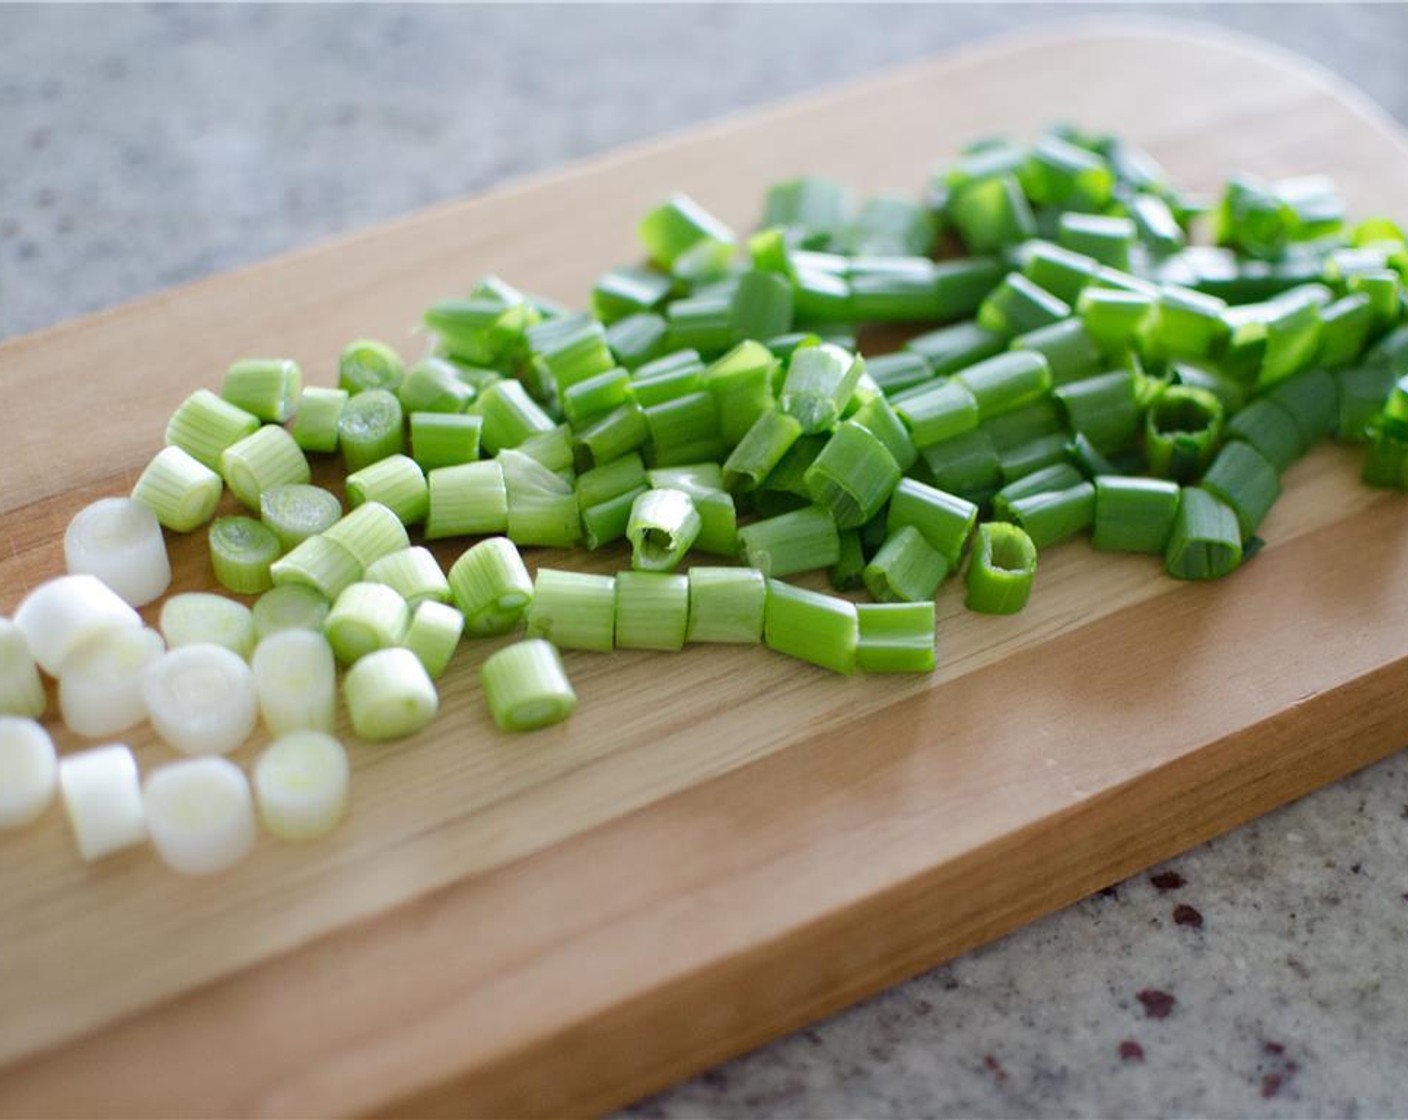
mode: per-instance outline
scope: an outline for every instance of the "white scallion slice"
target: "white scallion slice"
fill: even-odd
[[[160,628],[169,648],[174,649],[196,644],[211,644],[225,647],[246,660],[253,654],[257,639],[254,615],[250,608],[235,600],[214,593],[194,592],[171,596],[163,606],[160,615]]]
[[[52,801],[57,787],[57,755],[51,738],[43,726],[31,719],[15,717],[0,717],[0,828],[18,828],[31,823],[39,817]]]
[[[279,585],[262,594],[251,609],[258,639],[262,640],[274,633],[289,629],[307,629],[320,633],[331,605],[327,599],[313,588],[295,583]]]
[[[0,715],[38,718],[46,707],[46,697],[36,664],[24,634],[14,622],[0,617]]]
[[[423,728],[434,716],[438,708],[438,695],[431,679],[418,658],[409,650],[400,647],[379,650],[362,657],[346,674],[344,690],[351,720],[356,734],[362,738],[377,741],[405,737]]]
[[[62,576],[42,584],[24,598],[14,616],[14,622],[24,636],[35,661],[51,676],[57,676],[66,657],[79,645],[103,629],[140,628],[143,624],[140,615],[115,592],[92,574]]]
[[[259,704],[265,726],[275,736],[303,730],[331,732],[335,723],[336,667],[332,647],[321,633],[303,629],[289,629],[274,633],[261,642],[254,653],[253,668]]]
[[[347,754],[341,743],[330,735],[314,731],[302,731],[282,736],[261,753],[254,767],[253,781],[259,812],[266,828],[274,835],[284,840],[297,841],[316,839],[332,831],[344,815],[348,796],[349,766]]]
[[[61,671],[58,696],[60,711],[66,725],[77,734],[94,738],[116,735],[142,722],[147,717],[142,685],[146,669],[165,652],[165,645],[161,635],[150,628],[103,631],[80,645],[65,661]]]
[[[160,597],[171,584],[171,570],[162,530],[156,515],[148,506],[129,498],[105,498],[86,506],[69,523],[64,539],[65,561],[70,573],[95,575],[132,606],[140,607]]]
[[[226,754],[238,747],[255,728],[258,707],[254,676],[247,662],[226,648],[209,644],[195,644],[170,651],[149,666],[142,682],[148,716],[160,737],[174,748],[192,755]]]
[[[130,748],[121,744],[111,744],[64,757],[59,763],[59,783],[65,808],[82,858],[91,861],[142,842],[148,836],[137,765]]]
[[[251,851],[255,838],[255,816],[249,784],[242,770],[226,759],[208,757],[178,761],[153,770],[145,782],[143,797],[147,828],[153,845],[162,860],[179,873],[194,876],[215,874],[236,865]]]

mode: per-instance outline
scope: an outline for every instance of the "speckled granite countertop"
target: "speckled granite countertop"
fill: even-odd
[[[1054,15],[1019,7],[857,7],[99,8],[2,6],[0,10],[0,338],[277,252],[560,162]],[[1400,756],[791,1037],[631,1108],[639,1116],[1408,1115],[1408,758]],[[1408,7],[1251,6],[1175,10],[1265,35],[1347,73],[1394,113],[1408,121]]]

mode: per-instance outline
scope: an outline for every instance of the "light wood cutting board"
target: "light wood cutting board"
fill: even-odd
[[[265,839],[240,869],[208,883],[177,879],[143,851],[92,868],[79,863],[57,809],[27,833],[0,837],[0,1114],[300,1115],[378,1111],[491,1115],[598,1111],[651,1091],[1009,930],[1383,756],[1401,746],[1408,709],[1408,514],[1403,499],[1360,486],[1357,452],[1327,447],[1287,473],[1287,495],[1263,527],[1270,546],[1236,577],[1209,587],[1173,583],[1150,558],[1098,556],[1080,541],[1045,554],[1031,607],[1010,620],[965,614],[954,585],[939,594],[940,671],[930,678],[840,678],[757,649],[691,648],[679,655],[566,655],[582,705],[566,726],[516,739],[493,732],[474,679],[489,644],[462,649],[445,683],[443,716],[411,742],[354,746],[353,813],[334,839],[301,849]],[[1358,214],[1408,210],[1408,149],[1378,111],[1302,63],[1241,41],[1162,27],[1103,27],[1074,36],[1018,39],[607,158],[0,346],[6,446],[0,472],[0,612],[61,566],[61,530],[82,503],[129,487],[177,401],[246,353],[293,355],[316,383],[330,383],[341,344],[367,334],[409,347],[420,308],[492,269],[529,288],[579,305],[598,271],[634,256],[633,221],[665,193],[684,188],[737,227],[751,225],[767,182],[803,171],[833,174],[864,188],[917,189],[932,162],[975,134],[1006,130],[1029,137],[1055,117],[1120,131],[1153,149],[1181,184],[1210,189],[1232,168],[1277,175],[1332,169]],[[209,587],[203,539],[173,541],[178,590]],[[144,768],[172,757],[143,730],[133,740]],[[586,562],[611,571],[622,553]]]

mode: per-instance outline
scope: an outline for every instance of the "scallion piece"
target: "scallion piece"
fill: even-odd
[[[1202,479],[1201,486],[1232,509],[1237,518],[1243,541],[1254,536],[1262,521],[1280,495],[1281,489],[1277,472],[1254,448],[1240,441],[1233,441],[1222,448]]]
[[[363,570],[383,556],[408,548],[410,544],[406,529],[394,512],[377,502],[369,501],[352,510],[321,535],[343,546],[356,560]]]
[[[1052,385],[1060,386],[1094,373],[1102,366],[1101,350],[1081,320],[1072,318],[1020,335],[1012,340],[1011,347],[1015,350],[1028,350],[1042,354],[1050,368]]]
[[[222,398],[265,422],[282,424],[293,416],[302,389],[302,374],[297,363],[289,359],[247,359],[234,363],[228,370],[221,391]]]
[[[1205,490],[1193,487],[1183,489],[1176,519],[1165,552],[1165,568],[1176,579],[1201,580],[1221,578],[1237,568],[1242,560],[1242,537],[1237,518],[1232,509]]]
[[[485,389],[475,406],[482,418],[481,440],[484,450],[490,454],[518,446],[531,435],[551,430],[557,425],[530,396],[521,382],[507,378]]]
[[[770,579],[768,583],[764,628],[765,641],[769,648],[793,657],[839,673],[851,674],[856,668],[858,637],[858,618],[855,605],[849,601]]]
[[[829,573],[829,580],[833,588],[839,591],[857,590],[864,586],[863,575],[867,560],[860,529],[847,529],[839,532],[839,553],[838,560]]]
[[[261,715],[266,728],[276,737],[303,730],[332,733],[335,724],[336,668],[333,649],[322,633],[296,628],[282,630],[263,639],[253,653],[252,666]]]
[[[957,378],[929,382],[907,393],[894,407],[908,427],[915,446],[921,450],[975,429],[979,422],[979,411],[977,399],[965,383]]]
[[[838,346],[824,343],[794,351],[785,377],[779,402],[781,410],[799,420],[804,434],[814,434],[828,431],[835,426],[851,397],[864,370],[863,360]]]
[[[1081,481],[1065,489],[1027,494],[1013,499],[1007,504],[1004,519],[1009,520],[1023,529],[1038,550],[1042,550],[1091,527],[1094,523],[1096,503],[1095,487],[1091,482]]]
[[[464,616],[459,610],[442,602],[427,600],[415,607],[402,644],[417,656],[433,680],[442,676],[459,644],[465,625]]]
[[[1143,447],[1150,472],[1157,477],[1189,482],[1199,477],[1211,461],[1221,443],[1224,410],[1220,400],[1210,392],[1193,386],[1174,385],[1164,388],[1154,400],[1145,416]]]
[[[1017,350],[985,360],[956,374],[954,379],[966,387],[976,402],[980,419],[985,421],[1023,407],[1040,399],[1050,392],[1052,384],[1050,368],[1044,356],[1036,351]]]
[[[161,527],[155,514],[146,506],[130,498],[104,498],[85,506],[70,520],[64,535],[65,566],[70,573],[95,575],[133,607],[143,606],[164,595],[171,582],[171,568]]]
[[[1174,285],[1165,285],[1160,289],[1151,314],[1141,323],[1140,338],[1147,349],[1158,355],[1192,361],[1209,360],[1228,338],[1230,331],[1224,315],[1228,305],[1219,298]]]
[[[397,454],[379,460],[349,475],[346,484],[349,505],[355,508],[367,502],[377,502],[391,510],[404,524],[411,525],[425,520],[429,509],[428,483],[419,465],[408,456]]]
[[[581,509],[581,518],[584,543],[589,550],[594,551],[608,544],[625,538],[633,506],[637,497],[649,488],[643,484],[614,497]]]
[[[282,550],[290,549],[310,537],[321,533],[332,527],[342,516],[342,507],[335,495],[324,489],[304,483],[291,483],[270,487],[261,493],[259,503],[260,519],[277,537]]]
[[[767,579],[756,569],[696,566],[688,571],[688,625],[687,638],[688,642],[754,644],[762,641],[767,593]]]
[[[1372,424],[1369,429],[1361,478],[1367,485],[1384,489],[1408,490],[1408,439],[1398,435],[1377,424]]]
[[[691,348],[710,356],[720,354],[736,341],[733,327],[731,295],[724,293],[717,293],[679,299],[669,305],[665,314],[667,325],[666,344],[672,349]]]
[[[273,588],[259,597],[253,605],[252,614],[257,640],[261,641],[274,633],[289,629],[313,630],[321,634],[324,622],[331,605],[329,600],[311,587],[296,583],[287,583]]]
[[[647,473],[643,462],[638,454],[629,453],[616,460],[598,466],[581,474],[577,479],[576,486],[578,500],[584,510],[647,484]]]
[[[406,415],[418,412],[454,414],[462,413],[476,398],[476,390],[460,378],[458,368],[448,359],[431,356],[421,361],[408,372],[395,393]]]
[[[216,519],[211,526],[209,534],[209,549],[213,571],[220,585],[237,594],[257,594],[267,590],[273,585],[271,567],[279,559],[283,549],[275,533],[265,525],[251,518],[236,516]]]
[[[1060,215],[1058,241],[1062,246],[1095,259],[1108,266],[1128,271],[1130,265],[1130,249],[1136,238],[1135,222],[1128,218],[1068,211]]]
[[[516,450],[507,450],[499,454],[507,496],[507,536],[518,545],[540,545],[550,547],[571,548],[581,537],[580,511],[572,485],[531,457]]]
[[[506,532],[508,525],[508,498],[503,468],[496,459],[431,469],[427,477],[429,507],[424,533],[427,540],[458,536]]]
[[[47,701],[36,663],[24,635],[13,621],[0,617],[0,716],[37,718],[43,714]]]
[[[977,320],[980,327],[1009,339],[1069,317],[1072,313],[1070,305],[1021,274],[1011,272],[986,298],[979,310]]]
[[[404,365],[398,354],[386,344],[372,340],[362,339],[350,343],[341,354],[339,361],[339,387],[354,395],[359,395],[367,391],[379,390],[395,393],[400,386],[404,376]]]
[[[618,648],[675,651],[684,647],[689,617],[689,581],[686,575],[653,571],[624,571],[615,575],[615,643]]]
[[[573,428],[581,428],[633,399],[631,375],[623,367],[614,367],[573,384],[563,392],[561,401],[563,412]]]
[[[1066,461],[1067,453],[1067,440],[1065,434],[1058,432],[1037,437],[1020,444],[999,449],[997,453],[1003,482],[1008,483],[1045,468]]]
[[[143,623],[136,611],[115,592],[95,576],[80,573],[48,580],[30,591],[20,603],[13,619],[36,663],[51,676],[58,676],[65,659],[83,644],[106,629],[139,628]]]
[[[735,242],[733,232],[686,195],[677,194],[645,216],[638,227],[639,237],[651,259],[657,264],[675,274],[691,280],[717,275],[725,269],[734,252]]]
[[[478,460],[483,417],[475,415],[459,415],[425,412],[412,412],[409,419],[413,459],[423,472],[427,472],[441,467],[458,465]]]
[[[1269,398],[1261,398],[1252,402],[1234,414],[1227,423],[1226,432],[1228,438],[1241,440],[1251,445],[1279,472],[1285,471],[1305,450],[1299,426],[1282,406]]]
[[[385,584],[357,582],[346,588],[333,604],[324,624],[324,633],[339,661],[349,665],[375,650],[401,645],[410,621],[410,610],[405,600],[393,589]]]
[[[646,473],[651,488],[680,490],[690,496],[700,517],[701,525],[699,535],[691,547],[700,552],[729,557],[736,555],[737,514],[733,499],[723,488],[723,474],[718,464],[706,462],[676,467],[654,468]]]
[[[1073,306],[1083,290],[1095,281],[1101,265],[1093,258],[1049,242],[1038,241],[1023,247],[1024,262],[1021,274],[1042,290]]]
[[[720,428],[717,404],[712,394],[706,391],[699,391],[645,408],[644,412],[650,435],[650,449],[654,465],[663,466],[682,465],[706,459],[722,459],[725,450]]]
[[[274,586],[296,585],[310,588],[328,602],[335,600],[345,588],[360,579],[363,573],[363,566],[348,548],[334,540],[321,535],[309,538],[270,565],[270,574]]]
[[[671,278],[665,273],[649,267],[624,266],[610,270],[599,277],[592,291],[592,311],[603,323],[610,324],[629,315],[654,309],[669,296],[672,286]]]
[[[744,435],[723,464],[723,483],[727,489],[736,494],[746,493],[757,488],[779,463],[783,456],[802,434],[802,424],[796,417],[782,412],[768,411],[761,414]]]
[[[535,581],[532,598],[525,615],[527,636],[544,638],[559,647],[608,652],[614,647],[615,592],[613,577],[540,567]]]
[[[887,396],[918,386],[933,379],[933,372],[927,360],[920,354],[902,350],[867,360],[867,372]]]
[[[661,572],[673,570],[696,540],[702,527],[701,519],[689,494],[677,489],[650,489],[639,495],[633,504],[626,534],[632,545],[632,567],[637,570]]]
[[[1338,300],[1321,310],[1320,348],[1316,358],[1318,364],[1329,369],[1338,369],[1352,364],[1362,352],[1374,325],[1375,313],[1367,294],[1357,293]]]
[[[330,833],[340,821],[346,809],[349,774],[347,754],[341,743],[329,734],[312,730],[282,735],[259,755],[253,770],[253,784],[260,817],[267,829],[282,840],[299,842],[317,839]]]
[[[921,455],[936,486],[958,496],[975,499],[998,488],[1003,480],[1002,465],[992,441],[987,432],[981,429],[974,429],[922,449]]]
[[[200,758],[162,765],[148,775],[143,789],[143,811],[151,844],[161,860],[178,873],[193,876],[213,875],[232,867],[248,855],[256,839],[253,803],[247,779],[239,767],[222,758]]]
[[[339,445],[346,470],[353,472],[392,455],[400,454],[404,448],[403,410],[399,401],[393,393],[384,389],[370,388],[350,398],[339,417]]]
[[[934,295],[935,319],[954,319],[974,315],[986,298],[1002,279],[1007,269],[997,257],[979,257],[945,260],[935,264],[930,272]]]
[[[230,489],[243,504],[254,511],[259,508],[260,494],[274,486],[292,483],[307,483],[310,478],[310,469],[306,458],[291,435],[284,429],[275,425],[267,425],[228,447],[221,454],[220,471]]]
[[[662,315],[651,313],[637,313],[620,319],[610,324],[606,332],[606,339],[613,355],[620,364],[631,371],[660,355],[664,348],[668,325]]]
[[[1337,376],[1339,405],[1335,437],[1341,441],[1358,443],[1366,441],[1371,422],[1377,417],[1394,383],[1394,371],[1388,366],[1367,365],[1363,367],[1339,371]]]
[[[804,483],[813,502],[831,512],[839,529],[855,528],[868,521],[878,513],[900,479],[900,469],[884,444],[867,429],[851,420],[838,426],[805,474]]]
[[[1005,334],[988,330],[973,320],[954,324],[911,338],[906,344],[906,349],[924,358],[934,375],[945,376],[1000,353],[1008,347],[1008,340]]]
[[[835,565],[839,557],[839,536],[835,521],[828,510],[812,505],[740,527],[737,533],[739,559],[773,579]]]
[[[1089,287],[1083,291],[1077,305],[1077,312],[1087,332],[1106,355],[1118,355],[1135,342],[1153,312],[1154,300],[1148,295],[1140,292],[1108,287]]]
[[[173,649],[195,644],[209,644],[221,646],[248,660],[254,651],[258,638],[254,615],[250,608],[239,602],[221,595],[209,593],[184,593],[172,596],[164,603],[160,615],[159,627],[167,647]]]
[[[891,496],[887,520],[887,539],[907,525],[917,529],[929,545],[947,561],[950,570],[957,569],[965,546],[977,520],[978,508],[973,502],[913,479],[902,479]]]
[[[223,647],[207,644],[195,644],[168,651],[149,666],[142,679],[142,691],[150,721],[159,736],[168,744],[187,754],[226,754],[238,747],[253,731],[257,720],[257,696],[253,673],[243,658]]]
[[[385,555],[366,567],[364,577],[365,582],[385,584],[393,589],[413,608],[426,601],[446,602],[450,596],[450,586],[435,557],[427,548],[416,546]]]
[[[990,253],[1027,239],[1036,234],[1036,224],[1028,201],[1016,176],[1010,173],[998,173],[955,184],[947,211],[968,249],[975,254]]]
[[[701,376],[702,383],[714,397],[720,422],[720,434],[726,446],[735,446],[759,419],[773,407],[772,385],[781,363],[763,344],[750,339],[742,342],[704,370]]]
[[[148,628],[121,628],[102,632],[82,644],[65,660],[60,673],[58,694],[59,708],[65,725],[73,732],[90,738],[115,736],[142,722],[147,715],[140,685],[146,668],[163,655],[166,646],[160,634]]]
[[[516,627],[533,596],[533,583],[516,546],[505,537],[491,537],[466,550],[451,568],[448,577],[452,599],[464,616],[466,632],[474,636],[489,636],[505,633]]]
[[[131,493],[132,499],[151,509],[162,526],[177,532],[190,532],[209,521],[213,516],[223,491],[223,482],[219,475],[178,446],[173,445],[165,448],[152,459],[139,478]]]
[[[208,468],[219,471],[223,452],[232,445],[256,432],[260,425],[258,418],[221,398],[209,390],[201,389],[191,394],[170,418],[165,434],[166,444],[179,447]]]
[[[922,204],[900,196],[882,195],[867,199],[854,221],[847,228],[843,239],[849,251],[856,254],[910,255],[928,253],[933,246],[936,233],[936,219]]]
[[[767,272],[753,270],[740,275],[730,303],[730,328],[734,340],[753,340],[772,337],[791,329],[794,306],[793,287],[786,277]]]
[[[1301,436],[1302,444],[1307,449],[1328,436],[1336,427],[1339,409],[1338,386],[1334,378],[1325,370],[1315,369],[1306,371],[1281,382],[1267,394],[1267,398],[1284,408],[1296,424]]]
[[[859,636],[857,650],[858,665],[862,671],[876,673],[913,672],[932,672],[935,666],[934,603],[930,600],[922,602],[863,604],[857,606]]]
[[[359,737],[373,741],[382,741],[406,737],[422,729],[436,714],[439,704],[434,684],[417,657],[405,648],[386,648],[367,654],[348,670],[344,682],[344,693],[353,729]]]
[[[1130,445],[1138,432],[1140,416],[1135,377],[1126,371],[1115,371],[1061,385],[1053,394],[1064,410],[1070,428],[1088,439],[1092,446],[1102,453],[1115,453]]]
[[[567,678],[558,652],[550,642],[539,639],[529,639],[503,648],[486,660],[480,671],[480,679],[490,711],[496,723],[502,730],[512,732],[531,731],[562,721],[570,715],[576,706],[577,698]]]
[[[0,831],[25,827],[38,819],[52,802],[58,785],[58,758],[52,739],[42,725],[32,719],[13,715],[0,717],[0,773],[5,777],[0,783]],[[131,771],[135,780],[135,765]]]
[[[1037,549],[1025,532],[1018,526],[1003,522],[987,522],[978,527],[972,557],[966,573],[967,587],[964,606],[979,613],[997,614],[1012,614],[1022,610],[1029,598],[1037,567]]]
[[[864,569],[862,579],[872,597],[881,602],[906,602],[932,600],[939,585],[949,572],[950,567],[944,556],[930,546],[918,529],[907,524],[892,533]]]
[[[335,452],[338,448],[340,418],[350,395],[347,390],[339,388],[307,387],[302,390],[292,431],[296,442],[305,452]]]
[[[1094,479],[1096,501],[1092,543],[1098,551],[1156,553],[1164,552],[1177,515],[1180,489],[1176,483],[1160,479],[1099,476]]]

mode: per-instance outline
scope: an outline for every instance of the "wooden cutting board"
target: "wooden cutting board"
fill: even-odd
[[[1401,745],[1408,711],[1408,518],[1403,498],[1360,486],[1356,451],[1326,447],[1287,473],[1287,495],[1263,527],[1269,547],[1236,577],[1210,587],[1175,584],[1151,558],[1098,556],[1080,541],[1045,554],[1031,607],[1013,619],[967,615],[952,584],[939,594],[940,671],[930,678],[840,678],[758,649],[692,648],[678,655],[566,655],[582,704],[568,725],[516,739],[493,732],[474,680],[489,644],[463,648],[445,682],[443,716],[423,735],[393,746],[354,745],[353,813],[335,838],[302,849],[264,839],[244,866],[214,881],[182,881],[144,852],[83,866],[56,808],[33,830],[0,838],[0,1114],[578,1114],[617,1105],[755,1045],[1065,904],[1383,756]],[[0,346],[7,449],[0,465],[0,612],[61,566],[61,530],[82,503],[129,487],[177,401],[247,353],[293,355],[315,382],[330,382],[340,345],[365,333],[414,349],[418,310],[487,271],[579,304],[599,270],[634,256],[633,221],[662,195],[682,187],[739,228],[753,222],[766,183],[802,171],[834,174],[864,188],[917,189],[933,160],[992,130],[1029,136],[1055,117],[1120,131],[1153,149],[1181,184],[1210,189],[1232,168],[1277,175],[1332,169],[1358,214],[1408,210],[1408,150],[1380,112],[1305,64],[1247,42],[1174,27],[1097,25],[1078,35],[1016,39],[590,163]],[[210,587],[202,539],[172,541],[178,589]],[[173,756],[144,730],[133,737],[144,769]],[[620,552],[588,562],[611,571]]]

